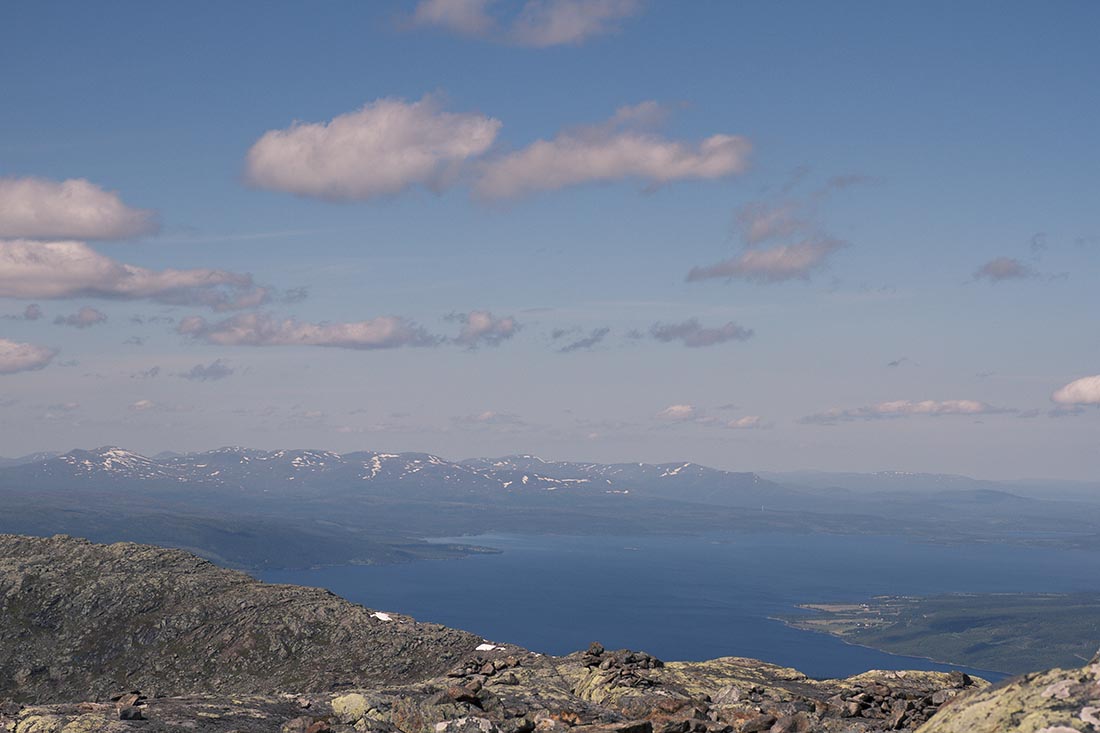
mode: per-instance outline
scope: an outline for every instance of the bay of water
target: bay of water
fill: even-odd
[[[798,669],[813,677],[842,677],[872,669],[961,669],[993,679],[1002,675],[889,654],[844,643],[833,637],[789,628],[771,617],[796,613],[798,603],[858,601],[878,594],[917,595],[957,592],[1094,592],[1100,572],[1100,553],[993,545],[940,545],[912,542],[897,537],[770,534],[624,537],[491,534],[447,540],[499,548],[502,553],[395,565],[334,567],[297,571],[268,571],[261,576],[266,581],[323,587],[370,608],[397,612],[477,633],[489,640],[510,642],[547,654],[566,654],[599,640],[605,647],[641,649],[666,660],[702,660],[727,655],[751,657]]]

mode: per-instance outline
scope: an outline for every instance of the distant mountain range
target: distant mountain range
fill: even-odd
[[[440,497],[562,491],[586,494],[631,495],[727,505],[746,506],[790,499],[796,493],[753,473],[729,472],[689,463],[653,464],[613,464],[549,462],[528,454],[453,462],[427,453],[335,452],[305,449],[268,451],[231,447],[184,455],[167,453],[152,458],[112,446],[88,450],[74,450],[64,454],[39,454],[0,462],[0,486],[51,487],[112,483],[116,488],[138,483],[149,490],[188,487],[189,491],[218,488],[280,493],[325,490],[344,493],[368,486],[371,493]]]
[[[345,562],[389,562],[480,551],[463,543],[426,542],[424,538],[474,535],[489,532],[528,532],[574,534],[695,534],[713,532],[815,532],[900,535],[942,542],[1005,542],[1076,547],[1100,547],[1100,490],[1088,484],[998,483],[948,475],[900,473],[850,474],[805,472],[781,474],[724,471],[691,463],[601,463],[549,461],[528,454],[452,461],[428,453],[335,452],[303,449],[267,451],[236,447],[187,454],[165,453],[149,457],[114,446],[61,454],[39,454],[0,461],[0,532],[35,534],[67,533],[104,541],[129,540],[190,549],[225,564],[250,567],[318,565]]]

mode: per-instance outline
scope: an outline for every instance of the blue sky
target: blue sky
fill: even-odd
[[[823,469],[951,471],[991,477],[1096,477],[1100,391],[1097,277],[1100,273],[1100,196],[1098,6],[1094,3],[678,3],[637,0],[431,0],[421,3],[9,3],[0,17],[0,317],[0,455],[112,443],[148,452],[242,445],[433,451],[452,458],[526,451],[568,460],[691,460],[743,470]]]

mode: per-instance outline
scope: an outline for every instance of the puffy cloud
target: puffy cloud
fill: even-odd
[[[357,322],[317,323],[302,322],[291,318],[281,319],[262,313],[245,313],[214,323],[207,322],[204,318],[193,316],[182,319],[177,328],[178,333],[215,344],[241,346],[303,345],[367,350],[393,348],[408,346],[429,346],[437,344],[439,340],[429,334],[420,326],[402,317],[384,316]]]
[[[731,321],[720,327],[714,328],[704,328],[697,319],[692,318],[680,323],[665,324],[661,323],[654,324],[650,329],[650,334],[654,339],[666,343],[676,341],[682,342],[685,346],[694,348],[711,346],[731,341],[742,341],[751,338],[754,333],[752,329],[747,329]]]
[[[906,417],[918,415],[940,416],[945,415],[957,415],[972,416],[1012,412],[1004,408],[999,408],[980,401],[972,400],[920,401],[898,400],[877,403],[873,405],[856,408],[844,409],[836,408],[802,418],[801,422],[807,424],[833,424],[842,421],[865,420]]]
[[[131,403],[128,407],[129,410],[137,412],[142,412],[152,410],[157,408],[157,404],[150,400],[146,399],[142,399]]]
[[[524,148],[486,163],[474,189],[484,198],[506,198],[593,182],[608,182],[635,178],[657,185],[688,179],[717,179],[741,172],[747,167],[751,144],[743,137],[721,134],[711,136],[697,143],[670,140],[636,128],[640,122],[649,120],[656,105],[652,102],[622,109],[606,124],[561,132],[553,140],[539,140]]]
[[[587,336],[574,340],[557,350],[561,353],[569,353],[580,350],[589,350],[604,340],[606,336],[610,333],[610,328],[606,327],[601,327],[592,330]],[[561,333],[557,338],[565,334]]]
[[[18,239],[0,241],[0,297],[52,299],[82,297],[97,297],[126,300],[147,299],[166,304],[210,307],[220,311],[252,307],[262,304],[268,297],[268,290],[254,285],[250,275],[206,268],[185,270],[167,269],[158,271],[118,262],[95,251],[83,243],[74,241],[42,242]]]
[[[421,0],[414,10],[411,21],[415,25],[432,26],[469,36],[489,36],[501,31],[497,37],[521,45],[536,47],[546,47],[565,44],[576,44],[595,36],[610,33],[617,29],[617,22],[634,14],[640,9],[640,0],[528,0],[509,24],[502,23],[488,11],[494,6],[511,5],[493,0]]]
[[[768,427],[760,416],[752,415],[732,420],[725,423],[725,427],[729,429],[762,429]]]
[[[436,190],[444,188],[454,179],[463,163],[486,152],[494,141],[502,123],[484,115],[442,112],[435,98],[427,97],[412,103],[398,99],[379,99],[354,112],[340,115],[326,123],[296,123],[287,129],[267,131],[247,152],[246,178],[255,186],[300,195],[340,201],[361,200],[396,194],[416,184]]]
[[[673,404],[663,409],[657,413],[656,417],[662,420],[674,422],[681,422],[695,419],[698,415],[697,409],[692,404]]]
[[[763,282],[779,282],[794,279],[808,279],[810,274],[824,265],[829,255],[846,245],[843,241],[829,238],[807,240],[794,244],[776,246],[764,249],[748,248],[736,257],[708,266],[692,268],[685,279],[692,282],[715,278],[740,279]]]
[[[422,0],[413,11],[412,22],[417,25],[435,26],[466,35],[485,35],[495,27],[495,21],[487,12],[487,8],[494,0]]]
[[[1034,278],[1037,274],[1033,268],[1014,258],[1004,257],[997,257],[985,263],[974,272],[973,276],[975,280],[986,279],[993,283],[1014,279]]]
[[[1100,375],[1096,375],[1080,378],[1069,383],[1054,392],[1051,398],[1054,402],[1064,405],[1100,404]]]
[[[640,8],[639,0],[529,0],[524,6],[512,27],[510,35],[515,42],[528,46],[543,47],[566,44],[577,44],[594,36],[606,34],[616,29],[616,22],[635,14]]]
[[[126,206],[116,193],[106,191],[84,179],[72,179],[59,182],[33,177],[0,177],[0,238],[63,239],[123,239],[153,233],[159,228],[155,214],[151,211],[136,209]]]
[[[108,321],[107,315],[97,309],[86,306],[81,308],[78,312],[65,316],[57,316],[54,321],[54,325],[63,325],[83,329]]]
[[[194,366],[186,372],[179,374],[180,377],[186,379],[194,381],[216,381],[233,375],[235,371],[228,363],[221,359],[217,359],[209,364],[198,364]]]
[[[502,342],[513,337],[520,327],[513,317],[498,317],[487,311],[478,310],[463,314],[452,314],[448,319],[460,322],[462,326],[461,331],[454,341],[471,349],[475,349],[480,345],[497,346]]]
[[[48,365],[58,352],[54,349],[26,343],[16,342],[0,338],[0,374],[10,374],[41,369]]]

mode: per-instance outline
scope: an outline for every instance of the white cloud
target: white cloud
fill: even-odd
[[[775,283],[798,279],[808,280],[814,272],[825,267],[830,256],[848,244],[830,235],[820,224],[817,210],[831,195],[854,185],[872,180],[860,175],[847,175],[830,178],[825,184],[799,198],[788,197],[791,188],[802,182],[809,171],[800,168],[790,183],[782,188],[783,196],[777,200],[750,201],[735,210],[735,220],[742,246],[739,254],[711,265],[693,267],[685,278],[689,283],[710,279],[739,279],[764,283]],[[773,243],[768,247],[760,247],[767,242]]]
[[[906,417],[921,415],[937,416],[948,415],[958,415],[971,416],[1004,413],[1012,411],[979,401],[965,399],[940,401],[928,400],[921,401],[901,400],[881,402],[865,407],[843,409],[837,408],[805,417],[800,421],[807,424],[832,424],[842,421],[865,420]]]
[[[56,350],[41,346],[25,343],[16,342],[0,338],[0,374],[11,374],[19,372],[36,370],[44,368],[57,354]]]
[[[567,44],[577,44],[596,36],[610,33],[618,30],[618,22],[637,13],[642,5],[638,0],[528,0],[510,20],[501,13],[494,15],[490,10],[501,7],[509,9],[519,2],[502,3],[497,0],[421,0],[413,11],[411,22],[415,25],[437,27],[463,35],[479,37],[491,37],[521,45],[539,48]]]
[[[807,279],[816,270],[823,267],[829,255],[846,245],[843,241],[829,238],[807,240],[794,244],[761,249],[749,248],[736,257],[708,266],[691,268],[686,280],[692,282],[713,278],[740,279],[764,282],[779,282],[794,279]]]
[[[496,346],[505,340],[512,338],[521,327],[513,317],[498,317],[487,311],[478,310],[463,314],[454,314],[449,318],[463,324],[458,336],[454,339],[456,343],[474,349],[483,344],[490,346]]]
[[[581,184],[636,179],[655,185],[690,179],[716,179],[743,172],[747,166],[751,145],[744,137],[721,134],[713,135],[697,143],[672,140],[636,128],[639,123],[648,121],[656,105],[652,102],[622,109],[606,124],[560,132],[553,140],[539,140],[524,148],[486,163],[474,189],[484,198],[509,198]],[[646,111],[646,115],[633,114],[639,110]]]
[[[683,322],[670,324],[658,323],[653,325],[650,330],[650,334],[654,339],[666,343],[676,341],[682,342],[685,346],[695,348],[711,346],[731,341],[742,341],[753,337],[753,330],[745,328],[732,321],[720,327],[712,328],[704,328],[697,319],[692,318]]]
[[[633,16],[640,8],[639,0],[528,0],[511,28],[511,38],[523,46],[544,47],[566,44],[577,44],[594,36],[606,34],[617,29],[617,21]]]
[[[656,415],[658,419],[675,422],[679,422],[691,420],[697,417],[698,413],[695,407],[690,404],[673,404],[660,411]]]
[[[438,191],[452,182],[465,162],[486,152],[493,143],[502,124],[497,120],[478,114],[442,112],[436,100],[430,96],[413,103],[398,99],[381,99],[367,104],[357,111],[338,116],[326,123],[296,123],[287,129],[267,131],[248,151],[246,166],[248,180],[258,187],[337,201],[363,200],[399,193],[417,184]]]
[[[984,278],[994,283],[1014,279],[1023,279],[1037,276],[1036,270],[1014,258],[1004,257],[997,257],[987,262],[977,269],[973,276],[975,280]]]
[[[487,8],[495,0],[422,0],[415,8],[411,21],[416,25],[437,26],[460,34],[477,36],[486,34],[494,28],[496,22],[487,12]]]
[[[107,315],[97,309],[86,306],[81,308],[78,312],[65,316],[57,316],[53,322],[57,325],[62,325],[74,327],[80,329],[84,329],[108,321]]]
[[[725,427],[731,429],[760,429],[768,427],[760,416],[753,415],[743,417],[726,422]]]
[[[61,239],[125,239],[155,232],[159,228],[154,212],[127,207],[115,192],[106,191],[84,179],[72,179],[59,182],[33,177],[0,177],[0,238]]]
[[[128,300],[147,299],[166,304],[204,306],[220,311],[258,306],[268,299],[268,290],[254,285],[249,275],[205,268],[184,270],[168,269],[157,271],[119,262],[94,251],[84,243],[75,241],[41,242],[19,239],[0,241],[0,297],[47,299],[94,297]]]
[[[312,323],[289,319],[278,319],[263,313],[245,313],[211,324],[201,317],[193,316],[182,319],[177,329],[179,333],[214,344],[240,346],[303,345],[367,350],[393,348],[405,346],[430,346],[438,343],[438,339],[430,335],[420,326],[404,318],[385,316],[358,322]]]
[[[141,399],[130,404],[128,408],[129,410],[139,412],[148,411],[156,408],[157,404],[151,400],[145,399]]]
[[[1052,400],[1060,404],[1069,405],[1100,404],[1100,375],[1094,375],[1075,380],[1055,391],[1052,395]]]

